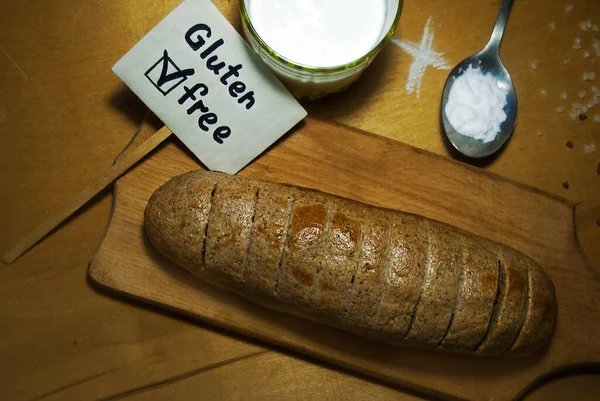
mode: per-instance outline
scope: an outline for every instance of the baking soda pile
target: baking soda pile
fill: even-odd
[[[507,92],[498,86],[498,81],[489,74],[484,74],[480,69],[469,66],[454,82],[450,90],[448,101],[444,110],[448,120],[455,130],[462,135],[476,139],[486,143],[493,141],[499,132],[501,124],[506,120],[507,116],[504,110],[506,104]]]

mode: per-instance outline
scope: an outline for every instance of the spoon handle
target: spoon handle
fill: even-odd
[[[504,32],[505,27],[513,4],[513,0],[503,0],[501,6],[494,29],[491,36],[490,40],[486,46],[486,50],[494,50],[496,54],[499,54],[499,49],[502,39]]]

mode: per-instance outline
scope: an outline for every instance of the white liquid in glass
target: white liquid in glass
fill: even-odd
[[[250,20],[258,34],[268,46],[281,56],[297,64],[314,67],[332,67],[347,64],[360,58],[365,55],[376,46],[385,34],[383,29],[386,15],[386,0],[247,0],[247,8]]]

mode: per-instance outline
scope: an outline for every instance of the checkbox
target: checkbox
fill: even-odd
[[[146,71],[144,75],[163,96],[167,96],[171,91],[187,80],[188,76],[193,75],[195,71],[192,69],[182,69],[177,66],[174,61],[170,58],[167,50],[164,50],[163,55],[159,60]]]

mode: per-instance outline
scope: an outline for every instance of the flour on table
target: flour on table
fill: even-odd
[[[444,58],[444,53],[433,50],[433,41],[434,33],[431,27],[432,18],[430,16],[424,28],[423,36],[420,43],[413,42],[409,40],[392,38],[391,41],[407,53],[412,56],[414,60],[410,68],[408,80],[406,87],[407,94],[410,95],[416,92],[417,98],[420,98],[420,91],[423,78],[428,67],[430,66],[440,70],[446,70],[452,67]]]
[[[588,154],[592,153],[596,151],[596,146],[595,142],[592,142],[588,145],[584,145],[583,148],[585,153]]]

